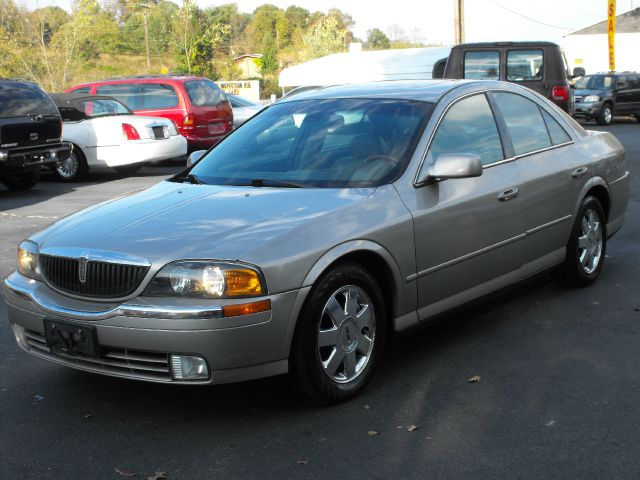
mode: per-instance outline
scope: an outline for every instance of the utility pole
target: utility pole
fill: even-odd
[[[147,74],[151,73],[150,55],[149,44],[148,19],[149,11],[148,12],[149,6],[146,4],[140,4],[140,7],[147,10],[139,14],[142,15],[144,24],[145,44],[146,48]]]
[[[454,11],[455,33],[455,44],[460,44],[465,42],[464,23],[464,0],[454,0]]]

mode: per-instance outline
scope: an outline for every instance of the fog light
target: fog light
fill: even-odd
[[[204,358],[193,356],[171,355],[172,375],[174,380],[190,380],[209,379],[209,374],[208,367]]]
[[[4,161],[8,159],[8,152],[3,150],[0,150],[0,161]]]

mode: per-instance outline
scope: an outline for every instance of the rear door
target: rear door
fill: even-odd
[[[19,148],[45,145],[60,142],[62,122],[57,108],[49,96],[34,84],[25,82],[0,81],[0,148]]]
[[[567,131],[555,117],[545,108],[529,98],[512,92],[501,91],[490,94],[505,123],[505,127],[509,135],[510,153],[516,160],[521,175],[520,198],[526,218],[524,258],[526,263],[530,263],[534,270],[540,269],[562,258],[572,223],[572,217],[579,194],[586,183],[591,177],[591,172]],[[542,263],[535,269],[535,262]]]

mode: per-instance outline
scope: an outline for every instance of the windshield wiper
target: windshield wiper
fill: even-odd
[[[279,186],[289,188],[307,188],[307,186],[302,184],[281,180],[276,179],[264,178],[255,178],[250,181],[250,185],[254,187],[260,187]]]
[[[180,182],[184,183],[186,181],[192,184],[199,185],[203,185],[207,183],[199,179],[196,175],[192,174],[188,173],[190,174],[176,176],[171,179],[171,181]]]

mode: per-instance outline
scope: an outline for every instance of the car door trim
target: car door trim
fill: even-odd
[[[526,235],[529,236],[536,233],[564,222],[570,220],[573,216],[570,214],[563,217],[556,219],[544,224],[538,226],[526,231]]]
[[[411,275],[406,278],[407,282],[413,281],[420,278],[443,269],[463,262],[489,252],[523,239],[526,237],[526,232],[518,235],[469,253],[445,262],[426,269]]]

